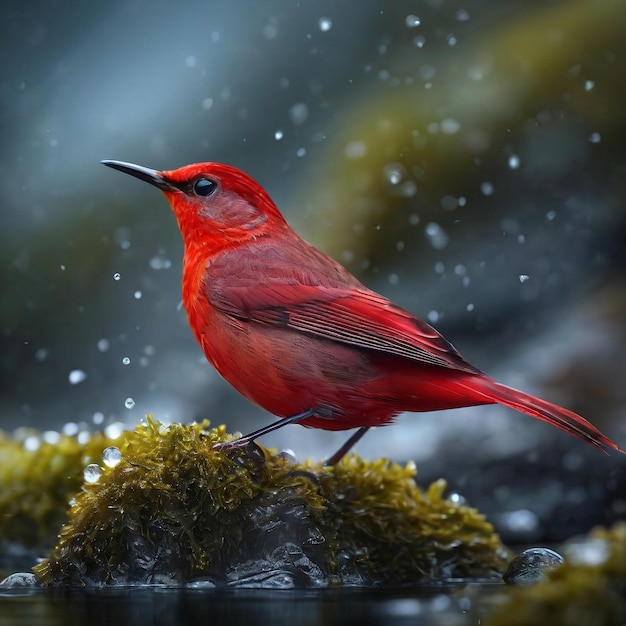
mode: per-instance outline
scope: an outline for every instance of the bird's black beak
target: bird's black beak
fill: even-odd
[[[113,160],[104,160],[100,163],[112,168],[128,174],[151,184],[164,191],[173,191],[177,188],[166,180],[161,172],[135,164]]]

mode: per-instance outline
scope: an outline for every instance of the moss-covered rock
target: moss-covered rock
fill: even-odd
[[[415,469],[411,463],[404,467],[382,459],[370,462],[351,455],[332,468],[311,462],[301,465],[257,447],[224,451],[214,449],[214,444],[229,439],[223,427],[206,431],[207,424],[162,426],[151,420],[125,435],[120,460],[114,467],[103,467],[98,481],[85,485],[75,498],[58,543],[49,558],[33,569],[40,582],[51,585],[84,585],[150,583],[185,583],[198,578],[217,585],[280,587],[439,581],[451,578],[488,578],[503,570],[506,554],[491,526],[477,511],[444,498],[445,481],[436,482],[425,492],[414,483]]]

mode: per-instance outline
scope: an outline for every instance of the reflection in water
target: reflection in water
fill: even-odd
[[[425,625],[440,623],[445,614],[446,624],[469,624],[467,612],[471,607],[471,587],[455,588],[355,589],[301,591],[200,590],[161,588],[136,588],[91,590],[15,589],[0,594],[0,625],[7,626],[22,624],[47,626],[73,624],[88,624],[92,626],[126,624],[139,626],[193,624],[252,624],[306,626],[324,625],[415,624]]]

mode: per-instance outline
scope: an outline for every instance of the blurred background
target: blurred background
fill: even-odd
[[[166,201],[156,190],[98,164],[101,159],[120,159],[164,170],[199,161],[223,161],[248,171],[268,190],[297,232],[350,268],[364,282],[432,323],[474,364],[498,379],[579,411],[625,447],[626,262],[626,167],[624,97],[626,70],[626,14],[622,0],[540,0],[521,2],[435,0],[346,2],[278,0],[255,2],[124,0],[115,3],[9,2],[3,4],[1,63],[0,226],[0,428],[11,431],[24,426],[67,433],[134,425],[148,413],[165,422],[204,419],[245,433],[274,419],[239,396],[207,365],[192,336],[180,304],[181,240]],[[538,509],[569,502],[567,513],[593,495],[590,516],[621,516],[626,509],[618,458],[609,459],[542,423],[496,406],[400,417],[397,424],[368,435],[358,447],[363,455],[416,460],[423,477],[444,475],[476,504],[482,493],[528,541],[548,528]],[[299,458],[328,456],[348,436],[290,426],[263,439],[264,445],[292,448]]]

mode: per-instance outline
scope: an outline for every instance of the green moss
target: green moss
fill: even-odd
[[[537,624],[549,624],[553,626],[617,626],[626,622],[626,523],[620,522],[610,530],[598,528],[589,535],[592,542],[604,542],[600,545],[593,546],[594,551],[606,552],[606,558],[598,565],[581,564],[571,557],[559,568],[549,573],[547,580],[538,584],[511,589],[506,601],[484,621],[485,626],[529,626]]]
[[[425,493],[414,482],[415,469],[412,464],[402,467],[382,459],[370,462],[351,455],[332,468],[313,462],[297,466],[260,448],[216,452],[212,446],[228,438],[223,427],[207,431],[207,424],[162,426],[150,420],[126,436],[120,447],[123,459],[113,468],[105,467],[97,483],[84,485],[70,511],[69,520],[49,558],[33,569],[42,583],[69,585],[152,583],[156,582],[183,583],[202,576],[218,584],[261,586],[283,585],[368,584],[384,582],[432,582],[451,577],[488,577],[505,567],[505,553],[490,524],[476,510],[452,503],[443,496],[445,481],[435,482]]]
[[[500,569],[506,555],[491,525],[474,509],[453,503],[443,495],[446,487],[445,480],[434,481],[425,492],[413,481],[416,473],[414,464],[410,463],[403,467],[383,459],[368,461],[351,454],[333,468],[323,468],[318,465],[312,468],[320,477],[321,489],[328,511],[325,521],[325,534],[334,538],[336,549],[352,555],[364,553],[361,568],[366,578],[381,580],[415,581],[423,578],[429,582],[458,577],[483,577]]]
[[[54,444],[46,443],[36,431],[23,431],[19,437],[12,437],[0,431],[0,543],[15,543],[28,548],[49,549],[54,545],[59,528],[67,519],[68,503],[79,489],[83,481],[83,469],[89,463],[101,459],[103,449],[116,442],[100,433],[93,434],[86,443],[79,443],[77,437],[63,436]],[[40,442],[36,450],[28,451],[23,444],[29,436]]]

